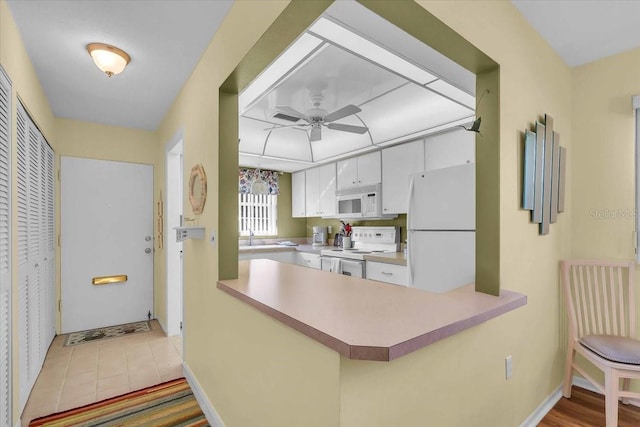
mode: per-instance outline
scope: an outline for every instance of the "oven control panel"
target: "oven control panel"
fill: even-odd
[[[399,227],[389,226],[385,226],[375,227],[377,226],[366,227],[354,226],[352,229],[352,242],[373,243],[395,244],[400,242],[400,232]]]

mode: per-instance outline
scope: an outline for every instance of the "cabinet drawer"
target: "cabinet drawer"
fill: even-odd
[[[390,264],[371,261],[366,261],[366,278],[369,279],[398,285],[407,286],[407,267],[402,265]]]
[[[301,252],[297,252],[296,257],[296,261],[297,265],[299,265],[317,269],[321,269],[321,265],[320,256],[316,254]]]

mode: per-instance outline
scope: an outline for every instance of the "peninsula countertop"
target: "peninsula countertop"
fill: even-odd
[[[265,259],[239,262],[238,279],[222,280],[217,283],[218,288],[288,326],[329,347],[348,358],[362,360],[389,361],[484,322],[526,304],[527,296],[503,289],[498,297],[475,292],[473,284],[442,294],[341,275]]]

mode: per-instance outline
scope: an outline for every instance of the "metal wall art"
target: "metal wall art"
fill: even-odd
[[[522,205],[524,209],[531,210],[531,221],[539,224],[539,235],[549,234],[549,224],[557,222],[557,214],[564,211],[566,149],[560,146],[560,138],[558,133],[553,131],[553,119],[545,114],[545,123],[536,122],[535,132],[526,129],[524,154],[523,191]]]

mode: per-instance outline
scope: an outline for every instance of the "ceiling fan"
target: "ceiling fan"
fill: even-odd
[[[302,124],[296,124],[285,126],[277,126],[269,130],[289,127],[310,126],[310,133],[309,138],[310,142],[318,141],[322,139],[322,126],[335,130],[360,134],[363,134],[368,131],[368,127],[334,123],[336,121],[360,112],[360,108],[352,104],[348,105],[330,113],[320,107],[323,99],[322,95],[317,95],[312,97],[312,101],[314,108],[310,109],[306,114],[301,113],[290,107],[286,106],[275,106],[277,113],[273,116],[287,120],[296,121],[303,120],[308,123]]]

